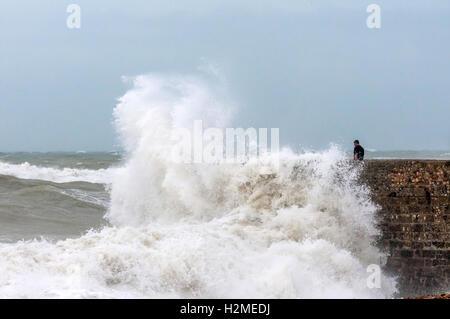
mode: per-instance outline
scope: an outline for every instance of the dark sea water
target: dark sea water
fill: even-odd
[[[71,237],[77,237],[89,229],[98,229],[108,224],[103,217],[109,205],[108,185],[111,171],[121,164],[122,156],[119,152],[108,152],[88,153],[84,152],[66,153],[47,153],[31,152],[29,153],[0,153],[0,242],[12,242],[44,237],[49,240],[56,240]],[[374,151],[366,150],[366,159],[435,159],[446,160],[450,159],[450,152],[440,151]]]
[[[15,164],[21,164],[26,162],[32,165],[45,167],[64,168],[77,168],[96,169],[107,168],[119,162],[122,156],[120,152],[87,152],[81,151],[79,152],[28,152],[0,153],[0,162]]]
[[[379,151],[367,149],[366,148],[365,153],[367,159],[422,159],[445,160],[450,160],[450,150],[444,151]]]
[[[87,230],[99,228],[107,224],[103,217],[108,206],[109,196],[107,190],[109,170],[120,162],[121,157],[120,153],[0,153],[0,242],[12,242],[44,237],[49,240],[54,240],[79,236]]]
[[[249,162],[238,166],[179,165],[139,147],[126,163],[120,153],[0,153],[0,293],[0,297],[29,298],[194,298],[198,297],[345,298],[391,298],[395,290],[395,279],[382,277],[382,289],[369,289],[366,284],[367,267],[386,259],[383,253],[371,244],[377,233],[374,218],[377,208],[370,200],[369,190],[357,183],[360,166],[351,164],[351,155],[334,148],[321,152],[282,155],[281,159],[274,158],[267,162]],[[448,160],[450,152],[372,152],[366,149],[366,159],[388,159],[411,158]]]

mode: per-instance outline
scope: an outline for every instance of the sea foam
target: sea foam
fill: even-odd
[[[112,168],[95,170],[93,169],[61,168],[56,168],[33,165],[26,162],[19,164],[15,164],[4,162],[0,162],[0,175],[8,175],[23,179],[30,179],[43,180],[58,183],[77,182],[77,181],[93,183],[109,184],[110,182]]]
[[[50,243],[45,241],[22,242],[0,245],[0,297],[77,298],[152,298],[156,297],[221,298],[390,298],[395,291],[395,280],[382,274],[380,288],[369,289],[367,265],[380,264],[384,256],[373,244],[378,232],[374,219],[377,208],[371,201],[369,189],[357,181],[361,167],[349,162],[345,154],[336,147],[321,152],[298,154],[286,149],[279,153],[251,159],[244,164],[187,164],[175,163],[167,159],[167,149],[172,145],[171,130],[178,125],[187,125],[197,118],[216,126],[225,117],[227,106],[215,88],[198,78],[151,75],[137,77],[132,88],[120,100],[114,112],[116,126],[127,152],[125,164],[111,174],[111,203],[106,217],[112,225],[100,231],[92,231],[79,238]]]

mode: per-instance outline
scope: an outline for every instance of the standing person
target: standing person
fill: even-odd
[[[359,140],[355,140],[354,143],[354,160],[358,160],[362,161],[364,158],[364,148],[359,144]]]

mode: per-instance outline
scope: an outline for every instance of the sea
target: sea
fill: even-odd
[[[316,152],[295,152],[285,149],[262,158],[250,158],[247,162],[225,165],[176,163],[167,159],[166,148],[171,145],[170,133],[174,126],[204,116],[217,117],[218,112],[207,113],[215,96],[201,81],[190,78],[164,78],[153,76],[142,76],[135,79],[132,87],[120,100],[114,111],[115,127],[121,138],[122,150],[109,152],[30,152],[0,153],[0,298],[392,298],[397,292],[396,278],[383,274],[376,288],[367,283],[374,265],[382,268],[387,256],[374,245],[380,230],[376,226],[375,215],[378,208],[370,199],[370,188],[357,182],[362,166],[352,163],[350,154],[335,146]],[[380,151],[366,149],[366,159],[450,159],[450,152]]]

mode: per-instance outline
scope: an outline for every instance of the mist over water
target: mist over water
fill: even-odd
[[[336,147],[320,152],[297,154],[287,149],[239,164],[216,165],[203,163],[191,164],[175,163],[168,158],[174,143],[170,133],[179,126],[189,127],[195,119],[202,119],[206,126],[226,127],[234,107],[222,91],[200,77],[149,75],[137,77],[132,88],[122,97],[114,111],[115,124],[125,151],[123,158],[114,160],[114,164],[96,167],[86,165],[80,168],[68,167],[46,167],[37,163],[30,164],[0,161],[0,182],[17,183],[17,192],[23,192],[25,180],[27,191],[47,192],[48,199],[58,193],[70,203],[63,207],[61,197],[49,202],[49,207],[54,206],[53,216],[77,214],[80,208],[87,214],[86,204],[106,218],[87,233],[67,239],[49,238],[0,244],[0,297],[75,298],[142,298],[165,297],[224,298],[390,298],[395,293],[395,280],[382,275],[381,288],[369,289],[367,285],[367,265],[380,263],[385,257],[373,244],[378,234],[375,222],[376,206],[370,201],[370,190],[357,182],[361,167],[350,162],[347,155]],[[29,217],[33,215],[30,204],[26,211]],[[6,187],[1,194],[8,194]]]

